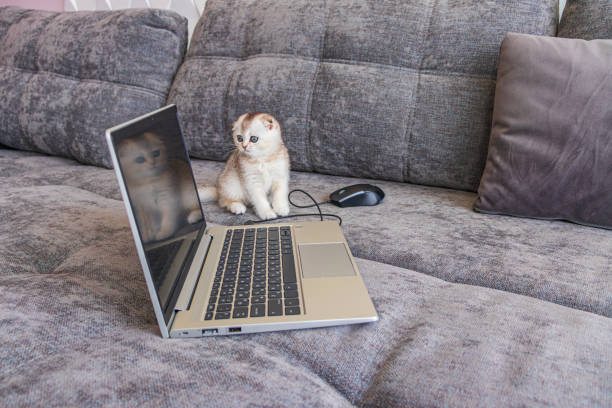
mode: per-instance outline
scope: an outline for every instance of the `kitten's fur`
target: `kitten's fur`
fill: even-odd
[[[224,169],[218,177],[216,186],[208,186],[199,190],[200,198],[204,201],[218,200],[219,205],[227,209],[234,214],[244,214],[248,205],[253,205],[256,215],[263,220],[289,215],[288,189],[290,164],[288,152],[282,140],[280,126],[277,120],[268,114],[255,112],[241,115],[233,125],[233,140],[236,148],[229,157]],[[251,141],[252,136],[258,138],[256,142]],[[271,205],[267,198],[271,195]]]
[[[166,147],[160,137],[153,133],[147,132],[140,137],[123,140],[118,147],[119,160],[124,170],[128,190],[133,199],[134,211],[143,241],[147,243],[166,239],[188,223],[194,223],[201,220],[201,212],[193,191],[193,186],[189,181],[190,177],[185,177],[185,172],[190,172],[187,164],[180,160],[169,159]]]

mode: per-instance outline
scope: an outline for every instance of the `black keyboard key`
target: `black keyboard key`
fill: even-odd
[[[232,317],[235,318],[244,318],[248,317],[249,310],[248,307],[239,307],[234,309]]]
[[[230,313],[228,312],[217,312],[215,315],[215,320],[225,319],[229,319],[230,317]]]
[[[285,305],[286,307],[293,306],[299,306],[299,299],[295,298],[291,298],[289,299],[285,299]]]
[[[292,307],[286,307],[285,310],[285,314],[288,315],[299,315],[300,313],[300,307],[298,306],[294,306]]]
[[[237,288],[238,291],[246,291],[250,290],[250,285],[247,283],[243,284],[239,284]]]
[[[266,302],[266,297],[262,295],[263,296],[255,296],[251,298],[251,303],[254,304],[262,304]]]
[[[207,307],[207,312],[210,312],[215,310],[215,304],[213,303],[209,303]]]
[[[242,299],[249,298],[250,294],[249,295],[249,291],[241,291],[236,293],[236,298],[238,299]]]
[[[278,299],[282,298],[281,293],[282,292],[274,292],[270,291],[272,292],[268,292],[268,299]]]
[[[280,291],[280,284],[274,284],[270,283],[268,286],[268,290],[273,291]]]
[[[253,296],[265,295],[266,293],[265,287],[260,287],[262,288],[254,288],[252,292]]]
[[[283,286],[285,291],[292,290],[297,290],[297,284],[295,283],[285,283]]]
[[[298,292],[293,290],[289,291],[285,291],[284,297],[287,298],[298,298]]]
[[[234,303],[234,307],[239,307],[248,306],[249,304],[249,299],[236,299]]]
[[[232,288],[224,289],[220,291],[220,297],[229,297],[233,296],[234,292],[233,286]]]
[[[217,312],[227,312],[231,311],[232,307],[232,305],[230,304],[219,304],[217,308]]]
[[[295,267],[293,254],[288,255],[284,254],[282,257],[283,269],[283,281],[286,283],[297,283]]]
[[[279,316],[283,315],[283,308],[282,301],[283,300],[279,299],[268,300],[268,316]]]
[[[265,304],[254,304],[251,306],[250,317],[260,317],[265,316]]]
[[[233,296],[227,296],[225,297],[220,297],[218,303],[220,304],[224,304],[229,303],[230,305],[233,301]]]
[[[205,316],[205,320],[211,320],[213,317],[213,312],[207,312]]]

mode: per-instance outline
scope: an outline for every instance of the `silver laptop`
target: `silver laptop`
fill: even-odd
[[[107,130],[106,136],[149,292],[162,336],[177,338],[249,333],[375,322],[378,317],[342,232],[336,221],[265,224],[238,226],[206,226],[175,105],[171,105]]]

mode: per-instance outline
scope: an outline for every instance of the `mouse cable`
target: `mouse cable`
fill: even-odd
[[[290,191],[288,195],[288,200],[290,204],[298,208],[306,208],[317,207],[318,213],[297,214],[285,216],[281,216],[274,219],[275,220],[291,218],[307,216],[320,216],[320,221],[324,221],[323,217],[332,217],[337,219],[340,225],[342,225],[342,218],[335,214],[323,213],[319,205],[325,204],[330,202],[328,201],[318,203],[310,194],[303,190],[299,189],[295,189]],[[313,204],[305,205],[299,205],[295,203],[291,200],[291,195],[296,192],[302,193],[312,200]],[[244,225],[249,225],[253,224],[264,223],[272,221],[272,220],[249,220],[244,223]]]

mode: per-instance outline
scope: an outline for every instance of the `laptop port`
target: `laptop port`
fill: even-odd
[[[202,335],[211,335],[216,334],[218,333],[218,329],[216,328],[212,329],[203,329],[202,331]]]
[[[241,327],[230,327],[229,329],[229,333],[232,333],[241,332]]]

